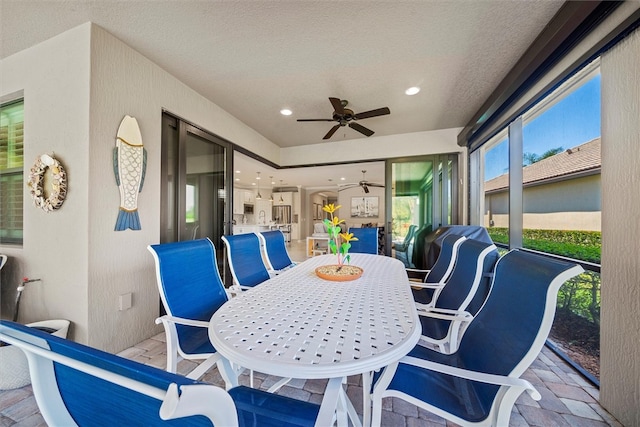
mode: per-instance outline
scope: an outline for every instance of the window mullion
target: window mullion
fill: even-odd
[[[523,246],[523,166],[523,128],[522,119],[520,116],[509,125],[509,249],[520,248]]]

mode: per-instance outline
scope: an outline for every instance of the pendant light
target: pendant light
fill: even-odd
[[[258,200],[262,199],[262,197],[260,193],[260,172],[257,172],[257,176],[256,179],[258,182],[258,191],[256,196],[256,200]]]
[[[271,188],[271,194],[269,200],[269,201],[273,203],[274,199],[273,198],[273,186],[274,182],[272,178],[274,177],[272,176],[270,176]]]

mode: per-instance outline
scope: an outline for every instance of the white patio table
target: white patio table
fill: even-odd
[[[364,269],[363,275],[357,280],[345,282],[333,282],[318,278],[314,271],[317,266],[336,263],[336,255],[324,255],[310,258],[291,269],[243,293],[224,304],[211,318],[209,329],[210,340],[224,359],[222,364],[232,382],[238,380],[230,363],[253,370],[281,377],[312,379],[328,378],[329,382],[323,398],[319,420],[331,419],[336,413],[338,425],[347,425],[347,415],[357,427],[360,421],[342,386],[347,376],[363,374],[363,392],[370,388],[371,372],[382,368],[406,355],[418,342],[421,331],[419,320],[403,263],[393,258],[376,255],[353,253],[351,263]],[[370,403],[364,405],[363,424],[368,425],[370,414]]]

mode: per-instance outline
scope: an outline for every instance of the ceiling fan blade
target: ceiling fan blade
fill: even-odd
[[[323,139],[327,139],[331,138],[331,137],[337,130],[340,126],[339,123],[338,125],[333,126],[329,131],[323,138]]]
[[[353,119],[357,120],[369,118],[383,115],[387,115],[391,113],[388,107],[384,107],[382,108],[381,108],[364,112],[355,114]]]
[[[329,99],[333,107],[335,112],[339,115],[343,115],[344,113],[344,108],[340,99],[339,98],[329,97]]]
[[[374,134],[374,131],[371,130],[357,123],[353,122],[351,122],[350,124],[349,122],[349,127],[363,134],[368,137]]]
[[[331,122],[335,120],[331,119],[297,119],[298,122],[315,122],[320,121],[325,122]]]
[[[381,184],[373,183],[367,183],[366,185],[371,187],[375,187],[384,188],[385,186]]]
[[[359,184],[351,183],[353,184],[338,184],[338,190],[339,192],[345,190],[358,187],[361,185]]]

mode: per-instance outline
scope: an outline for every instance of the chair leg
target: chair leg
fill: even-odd
[[[220,357],[218,355],[214,355],[205,360],[197,367],[188,374],[187,377],[188,378],[196,380],[203,376],[203,375],[215,365]]]

